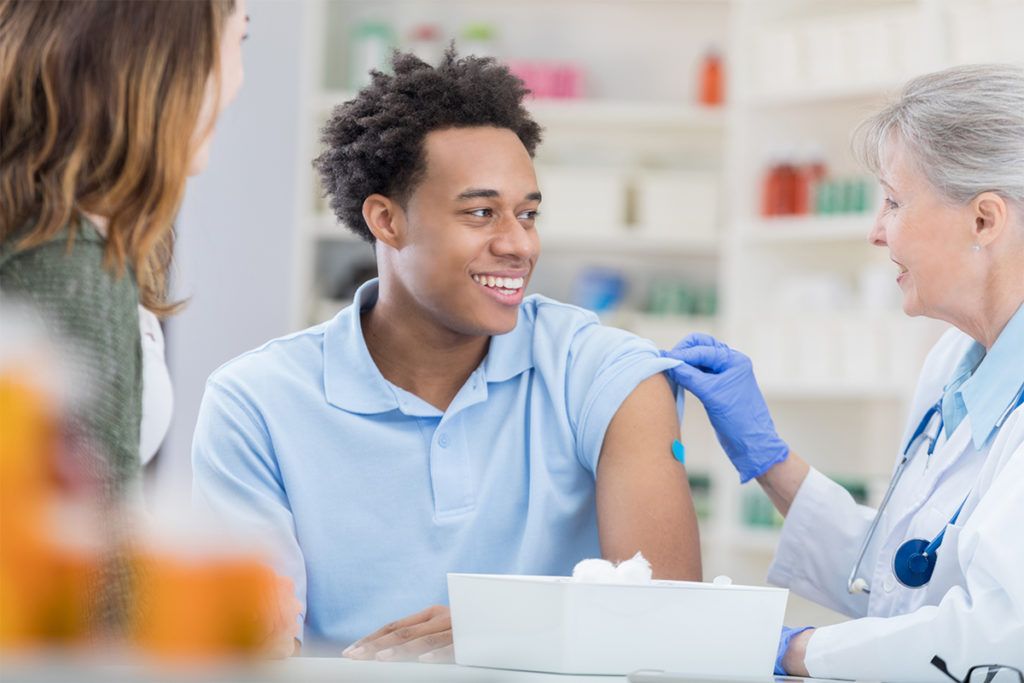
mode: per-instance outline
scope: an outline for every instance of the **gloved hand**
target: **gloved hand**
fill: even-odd
[[[691,334],[662,356],[680,360],[684,363],[668,371],[677,384],[696,395],[704,405],[720,443],[740,475],[742,484],[761,475],[788,456],[790,448],[778,436],[763,397],[754,376],[750,359],[707,334]]]
[[[775,664],[774,675],[788,675],[783,666],[783,660],[792,639],[798,634],[815,627],[791,628],[783,626],[780,637]]]

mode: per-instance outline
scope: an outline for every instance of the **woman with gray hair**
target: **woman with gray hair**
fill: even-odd
[[[666,354],[685,362],[671,372],[675,380],[703,401],[721,444],[745,482],[755,477],[786,520],[768,580],[854,618],[818,629],[783,629],[775,672],[818,677],[897,681],[960,679],[1023,682],[1024,656],[1024,431],[1024,173],[1024,69],[1004,64],[956,67],[910,81],[896,101],[861,125],[854,148],[884,187],[884,200],[869,236],[870,243],[889,251],[907,315],[932,317],[952,325],[930,353],[923,368],[890,487],[877,510],[858,505],[844,489],[807,464],[778,436],[747,357],[706,335],[691,335]]]

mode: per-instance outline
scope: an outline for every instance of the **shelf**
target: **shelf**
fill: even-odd
[[[818,88],[802,90],[780,91],[769,93],[756,93],[742,101],[743,105],[755,108],[759,107],[770,108],[819,104],[825,105],[846,102],[857,102],[865,100],[874,100],[883,98],[902,87],[904,80],[879,83],[869,83],[840,87]]]
[[[548,127],[583,126],[596,127],[635,127],[685,129],[705,131],[721,131],[724,127],[725,115],[722,109],[695,105],[603,100],[533,100],[526,104],[541,125]]]
[[[768,400],[798,400],[802,401],[831,400],[904,400],[908,398],[906,386],[884,383],[855,383],[847,381],[800,381],[784,382],[767,380],[762,385],[763,392]]]
[[[606,253],[620,255],[647,255],[715,257],[721,245],[716,237],[672,238],[638,232],[634,227],[623,227],[618,234],[541,235],[542,252]],[[309,219],[312,236],[316,239],[335,242],[358,244],[367,244],[364,240],[339,223],[332,214],[320,214]]]
[[[620,310],[602,316],[602,323],[628,330],[640,337],[648,339],[660,348],[669,349],[690,333],[697,332],[713,335],[717,332],[721,320],[712,316],[665,314],[655,314],[632,310]]]
[[[625,127],[654,128],[684,130],[690,129],[705,132],[723,130],[725,118],[724,109],[685,104],[615,100],[582,99],[572,100],[541,99],[527,101],[527,106],[542,126],[547,127],[579,126],[620,128]],[[355,97],[355,91],[323,91],[314,98],[314,105],[318,114],[326,115],[336,106]]]
[[[770,218],[759,220],[743,227],[744,240],[751,244],[779,244],[841,242],[866,242],[875,217],[870,213],[859,213],[825,216],[820,215]]]
[[[643,255],[716,257],[720,247],[719,240],[715,237],[668,237],[643,233],[631,228],[624,228],[617,234],[582,234],[574,235],[541,233],[542,252],[605,253],[619,255]]]

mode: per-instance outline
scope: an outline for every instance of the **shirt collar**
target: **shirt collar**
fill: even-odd
[[[521,305],[515,326],[510,332],[492,337],[483,365],[484,376],[487,382],[501,382],[506,381],[534,367],[533,350],[533,338],[534,316],[528,312],[528,307]]]
[[[324,388],[327,401],[334,406],[354,413],[371,414],[399,409],[398,401],[390,385],[380,372],[367,349],[361,326],[361,312],[375,305],[378,295],[377,279],[372,279],[358,288],[352,304],[341,311],[327,324],[324,335]]]
[[[375,305],[378,295],[378,279],[372,279],[358,288],[352,304],[341,311],[326,325],[324,337],[324,390],[328,403],[344,410],[364,414],[374,414],[400,409],[399,401],[394,387],[383,377],[367,349],[361,325],[361,312]],[[534,319],[527,315],[526,307],[521,307],[515,328],[508,333],[492,337],[487,355],[482,364],[483,379],[487,382],[500,382],[508,380],[533,367],[532,331]]]
[[[972,439],[976,448],[980,449],[990,437],[1000,419],[1018,397],[1024,378],[1024,307],[1022,305],[1007,324],[993,346],[984,357],[972,375],[963,383],[959,390],[971,420]],[[975,344],[967,353],[961,367],[975,353],[984,351],[980,344]]]

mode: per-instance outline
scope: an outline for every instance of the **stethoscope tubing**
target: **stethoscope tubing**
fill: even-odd
[[[897,467],[879,507],[865,536],[859,549],[856,561],[849,575],[847,584],[848,592],[852,594],[857,593],[870,594],[870,589],[864,580],[858,578],[859,571],[868,547],[876,531],[882,517],[882,513],[886,508],[893,493],[905,470],[910,458],[905,452],[901,461]]]
[[[935,413],[939,415],[939,429],[931,439],[927,449],[928,456],[932,455],[943,426],[941,400],[926,411],[921,421],[908,442],[903,452],[902,458],[895,471],[881,503],[859,549],[855,563],[848,577],[847,587],[850,594],[861,593],[870,594],[870,588],[866,581],[858,577],[859,571],[868,548],[893,493],[910,461],[916,453],[914,446],[920,437],[926,433]],[[1024,384],[1022,384],[1015,397],[994,425],[998,430],[1016,409],[1024,403]],[[946,525],[924,549],[921,554],[927,557],[935,553],[942,543],[945,535]],[[970,494],[969,492],[952,517],[950,524],[955,524]]]
[[[935,414],[940,415],[939,429],[931,439],[928,448],[928,456],[932,454],[942,428],[941,401],[927,409],[922,419],[904,448],[901,460],[897,467],[866,535],[858,551],[857,558],[848,578],[847,587],[849,593],[863,593],[870,594],[870,588],[864,580],[857,578],[868,547],[875,534],[884,512],[907,466],[916,453],[914,446],[922,435],[927,436],[926,432]]]

